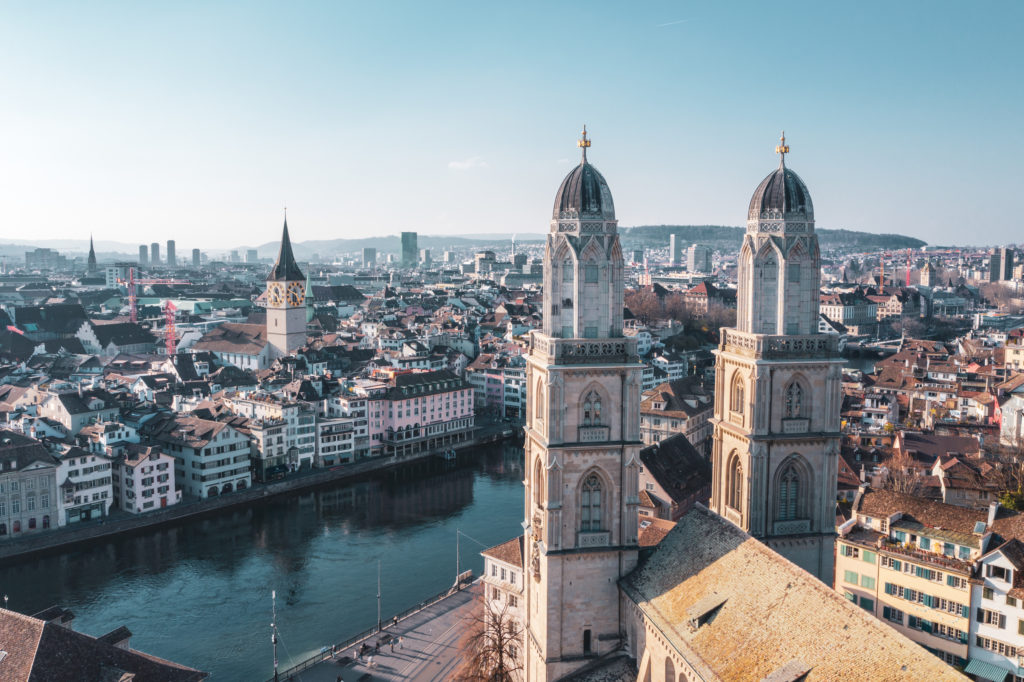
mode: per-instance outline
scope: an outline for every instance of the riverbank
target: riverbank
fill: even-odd
[[[137,515],[121,513],[102,519],[63,527],[0,542],[0,566],[38,554],[63,550],[82,544],[123,534],[153,529],[264,502],[271,499],[405,467],[444,455],[444,451],[428,451],[400,457],[375,457],[333,467],[329,469],[294,473],[286,479],[265,484],[254,484],[251,488],[201,500],[188,500],[167,508]],[[515,428],[507,424],[496,424],[479,429],[472,440],[453,447],[458,456],[464,456],[467,451],[514,437]]]

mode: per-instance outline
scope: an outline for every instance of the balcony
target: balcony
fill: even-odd
[[[809,533],[811,529],[810,524],[810,520],[806,519],[794,520],[778,521],[773,524],[773,533],[777,535],[789,535]]]
[[[882,551],[901,555],[913,560],[968,574],[971,570],[970,562],[960,560],[930,551],[925,551],[913,546],[909,546],[890,540],[884,540],[878,548]]]
[[[594,531],[584,532],[582,531],[578,533],[577,544],[578,548],[607,547],[610,543],[610,531]]]
[[[584,426],[578,428],[578,442],[588,443],[605,442],[609,441],[610,429],[608,426]]]

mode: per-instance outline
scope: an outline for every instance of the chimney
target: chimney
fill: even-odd
[[[860,470],[860,479],[861,483],[866,483],[866,469],[864,464],[862,464]]]
[[[988,528],[991,528],[993,524],[998,510],[1001,504],[998,501],[994,501],[990,503],[988,511],[987,524]]]

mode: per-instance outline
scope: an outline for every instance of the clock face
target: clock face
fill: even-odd
[[[291,282],[287,284],[287,300],[289,306],[300,306],[304,305],[305,299],[304,288],[301,282]]]
[[[283,303],[284,297],[284,290],[282,285],[277,282],[272,282],[268,284],[268,303],[272,306],[279,306]]]

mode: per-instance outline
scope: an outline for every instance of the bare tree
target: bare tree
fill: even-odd
[[[899,450],[890,458],[886,464],[888,472],[884,485],[885,489],[904,494],[917,495],[923,491],[924,475],[917,462],[905,451]]]
[[[629,292],[625,297],[625,305],[633,314],[638,319],[645,324],[647,324],[654,320],[660,319],[663,315],[663,306],[661,301],[653,291],[644,289]]]
[[[486,604],[478,604],[469,619],[469,624],[460,642],[462,662],[455,678],[463,682],[512,682],[521,678],[522,664],[522,633],[520,625],[509,610],[509,601],[503,601],[500,606],[485,598]]]

